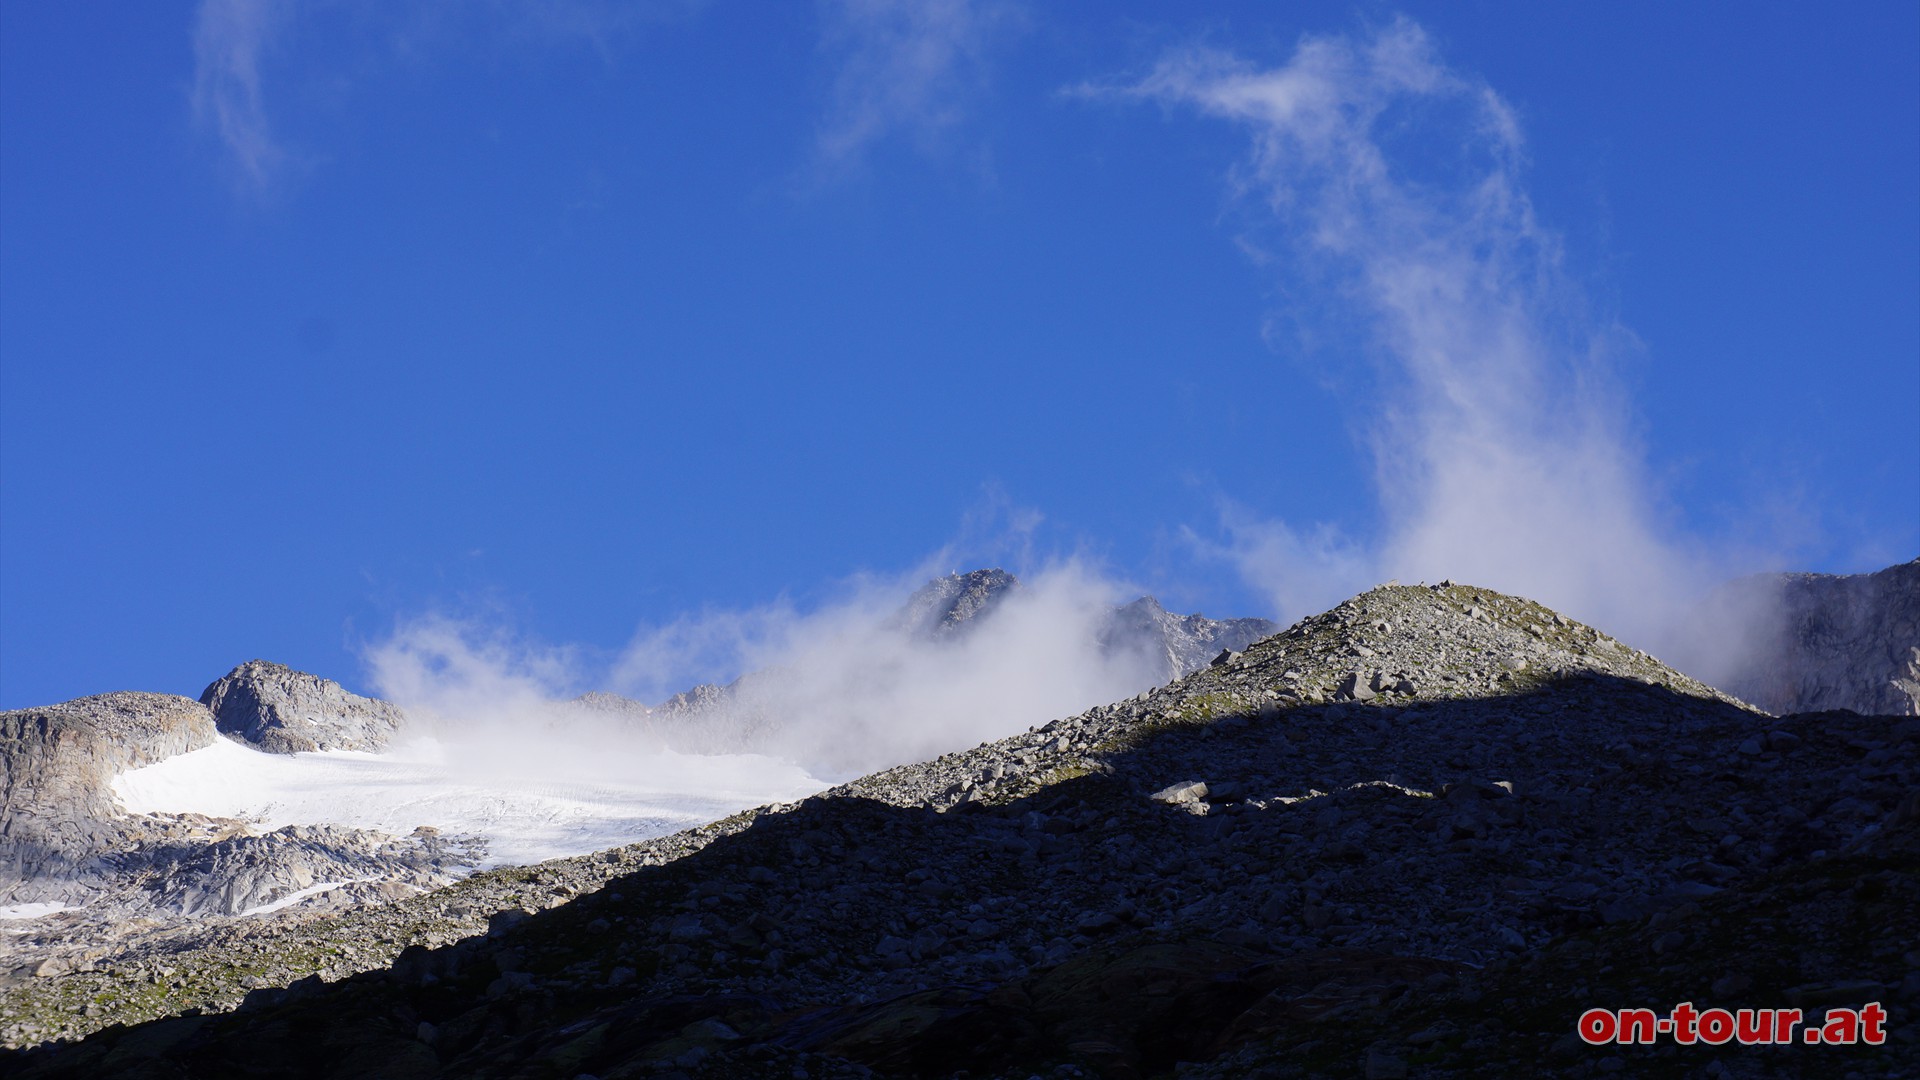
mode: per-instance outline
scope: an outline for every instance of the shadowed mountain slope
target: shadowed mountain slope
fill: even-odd
[[[1381,587],[1168,686],[972,750],[876,774],[817,797],[597,856],[487,874],[411,899],[139,967],[71,976],[0,997],[0,1014],[13,1043],[93,1032],[86,1041],[14,1061],[21,1076],[690,1076],[1157,1076],[1210,1077],[1694,1074],[1712,1062],[1741,1076],[1897,1075],[1920,1068],[1915,940],[1920,940],[1919,720],[1837,714],[1767,717],[1540,605],[1465,586]],[[1882,999],[1895,1017],[1887,1047],[1585,1047],[1572,1032],[1588,1006],[1825,1005]]]

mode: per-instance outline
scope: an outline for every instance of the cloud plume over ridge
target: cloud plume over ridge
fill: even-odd
[[[1144,78],[1084,91],[1087,96],[1149,101],[1229,122],[1250,136],[1249,152],[1229,176],[1238,196],[1256,211],[1256,247],[1270,232],[1289,294],[1325,301],[1286,311],[1338,364],[1329,377],[1355,401],[1359,434],[1370,456],[1382,530],[1371,540],[1230,506],[1222,517],[1226,540],[1199,544],[1233,561],[1285,621],[1313,612],[1380,581],[1455,578],[1530,596],[1655,651],[1709,679],[1726,659],[1694,649],[1703,635],[1684,618],[1698,594],[1740,566],[1674,524],[1638,442],[1615,367],[1639,348],[1631,333],[1595,312],[1565,268],[1559,237],[1538,220],[1525,184],[1525,142],[1514,110],[1484,83],[1445,66],[1421,28],[1403,18],[1366,37],[1308,36],[1284,64],[1264,68],[1222,51],[1189,48],[1166,55]],[[765,747],[834,775],[915,759],[1004,734],[1145,688],[1138,672],[1098,651],[1093,625],[1119,590],[1072,561],[1038,574],[988,635],[939,649],[886,632],[887,615],[946,555],[905,576],[855,579],[837,600],[805,613],[784,602],[648,627],[593,676],[573,656],[524,647],[459,623],[410,622],[369,656],[381,691],[405,704],[470,724],[513,724],[589,687],[610,687],[652,704],[698,680],[725,682],[751,671],[777,674],[778,692],[767,699],[782,732]]]
[[[1381,580],[1455,578],[1526,594],[1634,639],[1659,644],[1678,613],[1669,606],[1722,574],[1670,525],[1613,374],[1618,359],[1639,349],[1630,332],[1595,314],[1564,270],[1560,239],[1538,221],[1524,182],[1524,139],[1513,109],[1484,83],[1445,67],[1422,28],[1402,18],[1366,37],[1307,36],[1284,64],[1263,68],[1219,50],[1187,49],[1168,54],[1142,79],[1089,94],[1151,101],[1233,123],[1250,137],[1250,151],[1230,175],[1236,193],[1279,238],[1274,262],[1294,295],[1335,297],[1330,316],[1305,303],[1281,313],[1343,356],[1366,358],[1333,375],[1366,419],[1356,424],[1371,457],[1382,530],[1371,543],[1234,509],[1225,514],[1226,542],[1217,547],[1291,619]]]

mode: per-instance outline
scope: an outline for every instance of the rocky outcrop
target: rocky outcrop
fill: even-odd
[[[296,923],[370,903],[388,903],[457,882],[484,856],[484,842],[472,837],[448,836],[425,826],[402,838],[335,825],[289,826],[263,834],[250,833],[242,822],[187,815],[129,817],[117,822],[122,842],[87,880],[41,881],[47,887],[35,898],[73,905],[55,914],[11,924],[0,935],[0,987],[97,969],[120,970],[144,957],[164,957],[211,942],[253,936],[270,926]]]
[[[68,879],[96,868],[103,858],[118,849],[124,836],[109,783],[117,773],[210,745],[216,736],[213,718],[207,707],[182,696],[121,691],[48,706],[0,713],[0,898],[33,899],[20,893],[23,886]]]
[[[1715,601],[1720,610],[1737,613],[1752,636],[1738,666],[1721,684],[1730,692],[1776,714],[1847,708],[1861,714],[1920,715],[1920,559],[1869,574],[1833,575],[1803,573],[1762,575],[1731,583]]]
[[[1113,611],[1099,635],[1101,646],[1109,652],[1133,656],[1156,684],[1181,677],[1209,663],[1223,651],[1239,652],[1254,642],[1277,632],[1281,627],[1267,619],[1253,618],[1213,620],[1198,614],[1180,615],[1167,612],[1154,597],[1145,596]]]
[[[375,1067],[422,1076],[953,1077],[1413,1077],[1653,1075],[1825,1076],[1836,1063],[1878,1077],[1920,1072],[1920,970],[1909,950],[1919,936],[1920,720],[1835,714],[1775,717],[1758,712],[1613,639],[1525,600],[1461,586],[1379,588],[1168,685],[963,752],[873,775],[798,804],[775,806],[596,856],[481,874],[443,891],[153,960],[43,980],[0,996],[0,1026],[15,1045],[95,1033],[86,1042],[22,1059],[23,1077],[88,1077],[143,1056],[154,1075],[359,1075]],[[1574,1024],[1593,1006],[1804,1007],[1816,1022],[1827,1005],[1881,1000],[1892,1018],[1883,1048],[1772,1047],[1586,1047]],[[170,994],[133,993],[164,977]]]
[[[345,889],[344,895],[327,898],[336,902],[356,895],[355,886],[371,885],[389,898],[410,894],[428,886],[450,884],[461,869],[471,866],[478,851],[473,840],[448,838],[425,826],[403,839],[334,825],[287,826],[262,835],[234,835],[204,845],[185,845],[157,852],[144,868],[146,890],[153,909],[190,916],[251,914],[302,896]]]
[[[565,704],[569,709],[578,714],[594,715],[629,722],[642,721],[653,712],[648,706],[637,700],[608,692],[594,691],[580,695]]]
[[[254,660],[239,666],[206,688],[199,700],[212,710],[219,730],[271,753],[291,753],[320,750],[381,751],[405,725],[405,713],[390,703],[349,693],[339,683],[263,660]]]
[[[1205,665],[1223,650],[1237,651],[1279,629],[1277,623],[1257,618],[1213,620],[1198,614],[1180,615],[1167,612],[1154,597],[1145,596],[1109,612],[1095,633],[1104,651],[1136,659],[1153,684],[1177,678]],[[923,585],[894,617],[895,624],[915,636],[926,640],[953,640],[978,628],[1002,602],[1022,588],[1018,578],[1002,569],[992,568],[938,578]]]
[[[910,636],[930,640],[947,640],[969,631],[1021,586],[1016,577],[1001,568],[975,570],[964,574],[956,573],[930,581],[915,592],[893,619],[895,625]]]
[[[784,733],[779,719],[787,713],[782,703],[790,685],[781,668],[750,672],[725,685],[702,684],[674,695],[653,709],[644,728],[670,749],[691,754],[767,753],[776,752]]]
[[[10,819],[18,810],[35,807],[64,810],[74,814],[99,815],[111,812],[110,780],[119,773],[213,744],[215,728],[210,710],[189,698],[157,693],[121,692],[99,695],[48,706],[0,713],[0,809]]]

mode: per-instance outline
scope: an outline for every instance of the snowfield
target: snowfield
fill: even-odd
[[[336,751],[284,755],[259,752],[223,737],[210,746],[116,776],[112,788],[124,807],[132,813],[193,813],[245,819],[265,831],[293,824],[336,824],[403,835],[424,824],[447,833],[485,837],[488,852],[481,868],[525,864],[597,851],[677,831],[759,805],[800,799],[830,786],[797,766],[760,755],[695,756],[660,749],[641,752],[461,747],[423,739],[382,754]]]
[[[29,903],[7,906],[0,906],[0,921],[30,921],[73,909],[74,905],[42,902],[40,903]],[[15,929],[4,931],[11,933],[22,933],[26,931]]]

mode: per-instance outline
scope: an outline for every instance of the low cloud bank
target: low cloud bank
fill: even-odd
[[[661,754],[676,724],[707,725],[711,752],[758,753],[797,762],[817,776],[840,779],[966,747],[1141,691],[1159,680],[1149,658],[1131,650],[1103,648],[1100,634],[1115,606],[1135,594],[1075,560],[1044,567],[998,597],[960,633],[936,634],[903,624],[900,615],[906,599],[932,575],[924,567],[906,575],[856,577],[831,601],[805,612],[784,601],[745,611],[717,612],[644,629],[611,661],[588,662],[579,651],[536,647],[471,623],[436,617],[408,621],[366,654],[377,692],[403,706],[455,754],[508,767],[599,775]],[[710,697],[712,705],[684,715],[638,710],[702,683],[726,683],[747,676]],[[579,692],[609,689],[631,700],[576,702]]]

